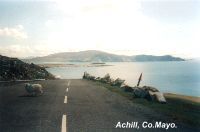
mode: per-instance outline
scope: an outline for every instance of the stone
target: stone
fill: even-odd
[[[117,86],[121,87],[122,85],[122,84],[126,81],[119,78],[118,78],[112,82],[111,85],[113,86]]]
[[[120,87],[123,88],[125,92],[133,92],[133,88],[127,85],[122,86],[124,87]]]
[[[111,83],[111,79],[109,74],[106,74],[103,78],[102,77],[100,81],[104,83]]]
[[[146,91],[159,92],[159,90],[154,87],[150,86],[143,86],[142,88],[146,90]]]
[[[147,98],[149,94],[148,91],[147,91],[144,89],[140,87],[133,87],[133,96],[137,98]]]
[[[90,73],[84,72],[83,79],[88,79],[90,75],[88,74]]]
[[[96,81],[100,81],[102,79],[100,77],[96,77],[95,80]]]
[[[90,73],[84,72],[83,79],[94,80],[96,79],[96,77],[89,74]]]
[[[149,91],[149,94],[152,100],[155,101],[159,102],[160,103],[166,103],[167,102],[163,94],[164,93],[159,92],[155,92]]]
[[[87,79],[91,80],[95,80],[96,77],[94,76],[89,76],[89,78]]]

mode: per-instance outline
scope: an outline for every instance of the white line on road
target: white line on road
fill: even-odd
[[[70,85],[70,81],[68,81],[68,87]]]
[[[64,115],[62,117],[62,125],[61,132],[67,132],[67,117],[68,116]]]
[[[64,101],[64,103],[67,103],[67,96],[65,96]]]
[[[67,93],[69,89],[67,87],[66,91]]]

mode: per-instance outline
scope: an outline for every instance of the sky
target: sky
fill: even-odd
[[[35,0],[0,0],[0,54],[13,57],[20,57],[41,56],[61,52],[72,52],[88,50],[99,50],[111,53],[123,55],[136,55],[140,54],[155,55],[164,55],[168,54],[185,58],[199,58],[200,56],[199,50],[200,38],[200,0],[51,0],[47,1]]]

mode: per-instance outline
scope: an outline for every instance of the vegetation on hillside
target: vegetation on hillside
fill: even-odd
[[[32,63],[31,64],[25,63],[22,61],[16,58],[11,58],[4,56],[0,55],[0,79],[1,81],[18,80],[25,80],[42,79],[55,79],[55,77],[43,68],[39,66]]]

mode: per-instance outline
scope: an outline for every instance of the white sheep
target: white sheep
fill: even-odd
[[[43,93],[43,88],[41,84],[34,84],[26,83],[25,86],[26,91],[31,95],[34,96],[42,95]]]

